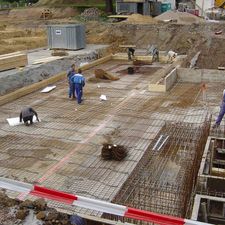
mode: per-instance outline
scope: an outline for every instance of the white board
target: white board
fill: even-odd
[[[16,126],[24,124],[23,122],[20,122],[20,118],[18,117],[14,118],[7,118],[7,122],[8,122],[10,126]],[[38,122],[36,118],[36,116],[33,117],[33,121],[34,123]]]
[[[100,98],[100,100],[104,101],[108,100],[107,99],[106,95],[101,95]]]
[[[57,87],[55,86],[49,86],[47,87],[42,90],[41,89],[41,93],[47,93],[51,91]]]

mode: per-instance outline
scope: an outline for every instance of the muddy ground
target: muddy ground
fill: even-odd
[[[9,198],[6,194],[0,192],[0,224],[3,225],[60,225],[70,225],[77,224],[73,222],[78,220],[83,222],[78,224],[91,225],[100,225],[100,223],[94,222],[89,221],[75,215],[69,215],[59,212],[54,209],[47,207],[47,203],[42,199],[38,199],[34,201],[26,200],[24,202],[19,200]]]

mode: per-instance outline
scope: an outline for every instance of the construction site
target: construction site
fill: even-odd
[[[193,15],[188,10],[184,12],[169,10],[157,16],[135,14],[110,16],[103,20],[98,9],[90,8],[81,14],[73,7],[56,8],[38,4],[29,8],[0,10],[0,25],[1,29],[0,58],[0,225],[71,225],[106,225],[159,224],[164,225],[187,224],[191,225],[225,224],[225,125],[223,107],[225,96],[225,20],[206,19],[201,15]],[[75,99],[68,97],[68,71],[74,63],[76,73],[80,68],[85,81],[81,105],[76,95]],[[38,116],[32,125],[20,120],[24,107],[30,107],[36,111]]]

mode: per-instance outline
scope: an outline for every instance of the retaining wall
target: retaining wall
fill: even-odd
[[[202,69],[194,69],[182,68],[178,68],[177,71],[178,78],[180,82],[189,82],[193,83],[210,82],[225,82],[225,71],[220,70]]]
[[[66,72],[61,72],[51,77],[36,83],[26,86],[8,94],[1,96],[0,97],[0,106],[26,95],[45,87],[50,84],[52,84],[66,77]],[[112,59],[112,55],[110,55],[105,57],[104,57],[89,63],[89,64],[79,67],[83,70],[86,70],[99,64],[103,63]]]
[[[90,53],[86,53],[81,55],[72,56],[63,58],[41,64],[33,65],[27,65],[29,66],[22,68],[24,69],[19,69],[11,70],[0,73],[0,95],[3,95],[7,93],[11,92],[16,89],[21,88],[28,85],[40,82],[41,81],[49,78],[64,71],[67,71],[74,62],[78,67],[82,62],[90,62],[97,59],[102,52],[104,52],[104,49],[98,49]]]
[[[164,83],[165,81],[166,91],[167,91],[171,89],[173,87],[177,80],[177,68],[174,68],[165,78],[165,79]]]
[[[165,78],[160,78],[156,83],[152,83],[152,81],[149,85],[149,91],[156,92],[164,92],[168,91],[173,87],[177,80],[177,67],[173,68],[171,64],[166,70],[163,69],[159,71],[163,76],[163,73]]]

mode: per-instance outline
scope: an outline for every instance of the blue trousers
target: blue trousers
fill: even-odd
[[[69,92],[68,90],[69,98],[73,97],[74,98],[75,98],[75,94],[74,85],[73,83],[69,83]]]
[[[218,125],[220,125],[221,122],[225,113],[225,102],[223,102],[220,109],[220,112],[217,118],[216,123]]]
[[[82,84],[75,84],[74,87],[75,85],[75,90],[77,98],[78,105],[79,104],[80,104],[82,100],[83,91],[83,87]]]

